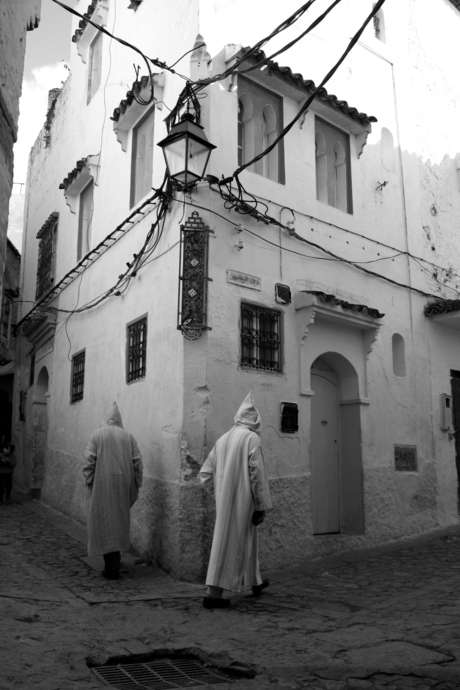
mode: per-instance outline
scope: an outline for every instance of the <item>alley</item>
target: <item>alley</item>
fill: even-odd
[[[202,608],[203,586],[178,582],[152,566],[137,561],[134,556],[125,554],[121,580],[109,583],[100,576],[101,562],[86,557],[84,527],[24,495],[16,492],[12,506],[0,506],[0,634],[2,690],[29,688],[48,690],[95,690],[101,687],[86,663],[103,664],[110,658],[169,651],[195,654],[222,668],[239,669],[257,675],[236,681],[235,687],[251,690],[277,687],[334,690],[370,688],[454,690],[460,688],[460,605],[458,595],[460,580],[460,528],[454,528],[399,544],[300,565],[287,571],[268,573],[272,585],[260,599],[244,594],[234,598],[228,611],[207,611]],[[234,687],[224,683],[215,687]]]

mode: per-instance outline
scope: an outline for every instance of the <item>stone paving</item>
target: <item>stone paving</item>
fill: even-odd
[[[265,573],[272,583],[259,600],[246,593],[233,598],[231,608],[224,611],[202,609],[203,586],[178,582],[158,569],[124,553],[121,580],[112,583],[101,578],[102,559],[89,559],[86,555],[84,526],[17,492],[12,506],[0,506],[0,689],[28,688],[47,690],[96,690],[102,687],[88,668],[88,663],[105,663],[110,657],[131,661],[153,653],[192,653],[226,669],[241,670],[256,677],[208,687],[253,690],[283,689],[346,690],[373,688],[380,690],[460,690],[460,526],[401,543],[304,563],[283,572]]]

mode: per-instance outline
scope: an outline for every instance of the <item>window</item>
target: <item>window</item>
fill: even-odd
[[[127,326],[127,383],[145,378],[146,373],[147,335],[147,317],[144,317]]]
[[[87,186],[83,190],[80,195],[79,214],[78,242],[77,251],[77,261],[80,261],[81,258],[89,252],[91,241],[91,232],[93,212],[93,181],[91,180]]]
[[[133,129],[132,146],[132,152],[131,195],[130,206],[132,207],[150,191],[152,187],[153,157],[154,143],[153,137],[154,133],[154,110],[150,110]]]
[[[350,146],[349,135],[341,130],[317,117],[315,117],[316,172],[317,199],[325,203],[348,213],[352,213],[351,174],[350,161]]]
[[[58,213],[53,213],[48,219],[37,235],[39,242],[37,275],[36,294],[36,300],[39,300],[52,286],[54,282],[54,269],[55,247],[58,222]]]
[[[72,357],[72,373],[71,396],[71,402],[73,403],[83,399],[84,387],[85,361],[85,349]]]
[[[259,85],[243,77],[239,77],[238,84],[238,163],[241,165],[253,159],[275,141],[283,128],[283,101],[281,97]],[[271,152],[255,163],[248,169],[274,181],[284,184],[284,155],[283,140]]]
[[[102,61],[102,34],[100,31],[90,45],[89,55],[88,76],[87,103],[88,105],[99,88],[101,83]]]
[[[385,27],[384,15],[381,9],[374,15],[373,20],[374,36],[376,38],[384,43],[386,42]],[[375,3],[372,7],[375,8]]]
[[[382,163],[387,171],[395,171],[395,157],[394,142],[392,134],[389,129],[385,128],[381,128],[381,147]]]
[[[280,312],[266,308],[243,303],[241,303],[241,365],[255,369],[270,372],[281,372]]]
[[[31,354],[30,358],[29,379],[29,387],[34,385],[35,373],[35,356],[36,358],[35,352]]]
[[[12,307],[10,299],[4,299],[2,311],[2,315],[1,332],[2,339],[5,343],[8,347],[10,336],[11,325]]]
[[[402,377],[406,377],[405,345],[405,342],[403,337],[399,334],[395,333],[392,337],[393,372],[395,376]]]

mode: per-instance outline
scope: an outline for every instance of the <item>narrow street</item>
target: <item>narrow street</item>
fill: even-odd
[[[235,687],[251,690],[279,687],[336,690],[366,688],[454,690],[460,688],[460,528],[454,528],[395,545],[304,564],[284,572],[266,573],[272,584],[259,600],[247,594],[234,597],[230,610],[209,611],[202,608],[203,586],[178,582],[152,566],[136,562],[134,555],[124,555],[121,580],[109,583],[100,576],[102,561],[86,558],[85,527],[25,495],[13,492],[13,506],[0,506],[1,689],[92,690],[103,687],[86,664],[102,664],[114,657],[127,663],[152,653],[193,654],[220,667],[255,673],[255,678],[242,678],[233,684],[215,684],[218,688]]]

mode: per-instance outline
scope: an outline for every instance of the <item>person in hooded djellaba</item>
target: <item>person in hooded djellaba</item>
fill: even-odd
[[[128,551],[130,547],[130,509],[137,500],[139,489],[142,485],[143,469],[141,454],[135,438],[123,428],[121,414],[115,401],[111,407],[104,424],[92,433],[85,452],[85,463],[83,471],[89,495],[87,528],[88,538],[88,556],[103,555],[105,566],[102,574],[106,579],[114,580],[118,579],[122,552]]]
[[[199,474],[203,487],[208,493],[215,496],[216,508],[216,519],[206,580],[207,590],[203,603],[204,608],[228,608],[231,599],[222,597],[224,590],[239,592],[242,588],[252,587],[253,596],[259,596],[270,582],[261,579],[258,554],[258,533],[257,526],[263,522],[266,511],[272,508],[271,498],[259,434],[261,425],[260,415],[254,404],[253,395],[251,391],[241,405],[234,419],[234,425],[227,433],[220,437],[203,465]]]

